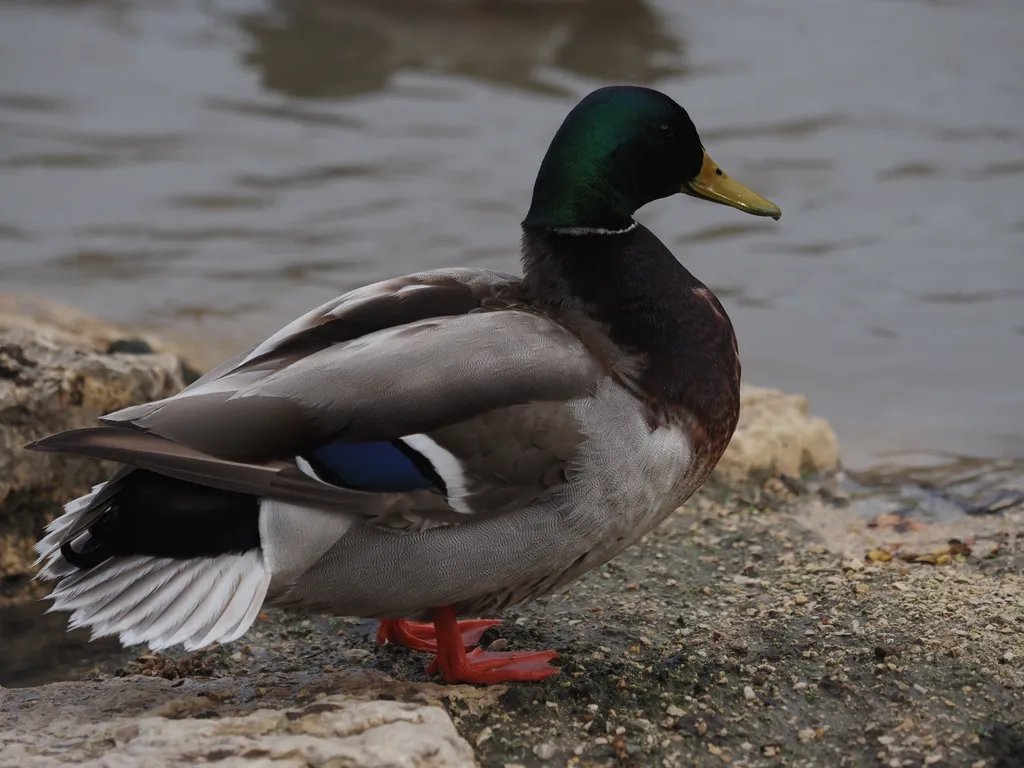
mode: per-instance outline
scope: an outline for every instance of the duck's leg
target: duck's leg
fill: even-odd
[[[404,619],[382,619],[377,634],[377,642],[379,646],[388,643],[404,646],[414,650],[437,653],[437,644],[434,624],[408,621]],[[500,625],[500,620],[466,620],[456,622],[464,648],[470,648],[478,644],[481,636],[490,627]]]
[[[526,652],[488,652],[478,647],[467,654],[462,639],[459,623],[451,606],[431,609],[436,634],[437,658],[427,668],[428,675],[440,671],[446,682],[480,683],[489,684],[516,681],[537,681],[557,673],[559,669],[547,663],[559,655],[554,651]]]

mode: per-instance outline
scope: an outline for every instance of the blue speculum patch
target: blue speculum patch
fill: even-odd
[[[353,488],[375,491],[400,491],[436,487],[437,483],[416,465],[395,441],[356,443],[338,441],[309,451],[303,456],[324,480]]]

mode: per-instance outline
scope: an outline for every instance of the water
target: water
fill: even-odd
[[[1024,457],[1024,10],[1019,0],[691,0],[464,0],[90,1],[0,0],[0,272],[3,290],[40,292],[120,322],[187,341],[208,365],[342,291],[390,275],[447,264],[517,270],[518,229],[541,155],[566,111],[586,91],[611,81],[653,84],[688,107],[713,157],[732,175],[783,206],[779,225],[685,198],[659,201],[639,215],[720,296],[737,325],[746,380],[805,393],[839,431],[845,463],[862,467],[915,447],[992,457]],[[61,632],[46,630],[32,634],[34,661],[22,661],[21,685],[37,678],[64,647]],[[0,635],[26,637],[22,612],[0,615]]]
[[[26,687],[79,678],[101,668],[109,671],[119,663],[139,654],[122,650],[116,638],[102,638],[89,643],[89,630],[67,631],[67,613],[44,614],[44,604],[35,601],[17,605],[0,606],[0,687]]]
[[[337,292],[389,275],[451,263],[516,270],[518,230],[540,157],[564,113],[580,95],[603,82],[626,81],[657,85],[688,106],[713,157],[729,172],[783,206],[780,225],[682,198],[654,203],[639,216],[720,294],[737,325],[747,380],[807,393],[839,431],[847,463],[864,466],[892,450],[926,447],[979,455],[1024,456],[1024,89],[1024,5],[1014,0],[919,2],[912,0],[784,0],[766,5],[749,0],[614,0],[471,2],[280,0],[276,2],[21,2],[0,3],[0,260],[4,289],[44,293],[124,323],[202,342],[206,364],[260,337]]]

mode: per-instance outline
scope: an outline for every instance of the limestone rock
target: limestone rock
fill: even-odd
[[[58,430],[94,425],[96,417],[127,406],[171,395],[182,388],[182,362],[172,354],[142,354],[106,353],[120,347],[147,349],[144,344],[117,342],[132,337],[112,325],[58,304],[30,297],[0,296],[0,578],[25,574],[34,558],[31,547],[45,523],[59,512],[61,504],[109,476],[111,465],[91,460],[24,451],[25,444]]]
[[[741,407],[739,423],[731,443],[716,469],[716,474],[721,478],[730,481],[741,481],[749,477],[766,474],[784,474],[797,477],[804,471],[820,471],[835,468],[839,460],[838,440],[832,427],[824,418],[809,415],[809,401],[804,395],[785,393],[776,389],[755,387],[744,387],[741,393]]]
[[[221,681],[217,692],[212,686],[190,682],[178,689],[165,679],[136,677],[110,680],[99,683],[61,683],[33,689],[0,690],[0,768],[56,768],[73,765],[88,768],[166,768],[211,763],[228,768],[263,766],[278,768],[305,768],[309,766],[359,766],[363,768],[471,768],[477,765],[471,746],[457,734],[451,719],[441,707],[411,701],[357,699],[343,694],[326,695],[312,702],[275,709],[273,696],[253,709],[227,705],[224,713],[211,709],[217,702],[238,698],[224,682],[233,682],[234,691],[246,690],[247,680]]]

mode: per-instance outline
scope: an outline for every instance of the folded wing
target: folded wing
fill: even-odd
[[[563,481],[579,437],[568,403],[593,391],[605,373],[573,332],[517,302],[515,281],[507,276],[472,270],[450,270],[387,281],[353,292],[307,315],[247,353],[224,364],[175,397],[115,412],[102,419],[106,427],[68,432],[42,440],[33,447],[111,459],[207,485],[264,496],[348,509],[397,527],[446,524],[519,506]]]

